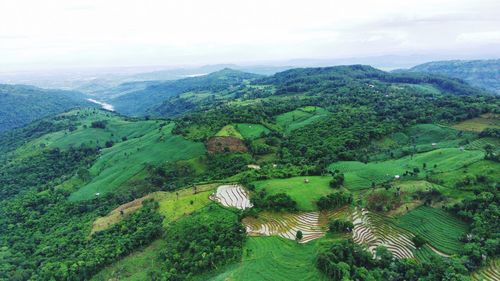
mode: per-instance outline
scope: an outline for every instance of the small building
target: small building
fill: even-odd
[[[309,179],[305,178],[304,180],[304,184],[305,182],[306,184],[309,183]]]
[[[400,175],[396,175],[393,177],[397,180],[401,179],[400,178]]]
[[[99,193],[95,193],[95,196],[99,196],[101,194]]]

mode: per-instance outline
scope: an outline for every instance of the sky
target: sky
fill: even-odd
[[[372,56],[430,54],[446,57],[469,58],[500,57],[500,0],[321,0],[294,1],[260,0],[178,0],[0,0],[0,71],[6,71],[74,67],[101,67],[157,65],[195,65],[219,63],[249,63],[282,61],[305,58],[309,59],[365,57]]]

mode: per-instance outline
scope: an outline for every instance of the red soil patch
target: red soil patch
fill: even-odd
[[[237,138],[233,137],[222,137],[214,136],[209,139],[207,143],[207,148],[209,153],[213,153],[234,152],[247,152],[248,150],[243,141]]]

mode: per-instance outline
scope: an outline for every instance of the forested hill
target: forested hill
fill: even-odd
[[[67,111],[0,134],[0,280],[242,280],[468,280],[468,274],[495,274],[500,252],[498,217],[498,180],[500,176],[500,96],[483,92],[458,79],[431,74],[411,73],[387,73],[368,66],[356,65],[324,68],[294,69],[266,77],[228,70],[163,84],[130,98],[130,106],[137,102],[147,114],[150,95],[156,98],[154,112],[165,117],[129,117],[97,108],[80,108]]]
[[[224,88],[220,90],[215,89],[211,91],[201,90],[193,90],[170,96],[158,106],[154,107],[150,110],[150,114],[171,117],[199,110],[207,110],[226,105],[246,105],[263,103],[278,99],[287,99],[293,96],[302,98],[307,97],[310,104],[316,98],[325,102],[331,98],[342,98],[344,102],[348,97],[373,92],[372,99],[387,95],[386,100],[390,97],[399,96],[409,93],[425,96],[439,95],[469,96],[485,94],[482,90],[473,87],[461,80],[433,74],[417,73],[389,73],[364,65],[354,65],[319,68],[299,68],[289,70],[241,84],[236,87]],[[283,101],[283,105],[290,101]]]
[[[145,89],[126,94],[118,97],[110,101],[114,106],[118,112],[129,115],[143,115],[147,114],[149,109],[159,105],[168,98],[183,93],[191,91],[198,91],[217,92],[240,84],[244,81],[258,78],[263,76],[230,69],[224,69],[219,71],[211,73],[211,74],[171,81],[162,82],[147,86]]]
[[[462,79],[468,82],[472,85],[480,87],[496,93],[500,95],[500,59],[494,60],[461,60],[441,61],[431,62],[415,66],[408,71],[413,72],[420,72],[440,74]]]
[[[69,109],[81,106],[93,106],[92,103],[87,101],[85,96],[78,92],[47,89],[43,89],[35,87],[22,85],[14,85],[0,84],[0,132],[25,125],[33,121],[43,117],[66,111]]]

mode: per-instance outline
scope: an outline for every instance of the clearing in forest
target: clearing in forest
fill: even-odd
[[[283,128],[286,132],[290,132],[297,129],[304,127],[308,125],[319,121],[327,117],[331,113],[326,110],[320,107],[312,106],[308,106],[285,113],[281,114],[276,117],[276,123]]]
[[[255,139],[260,138],[263,133],[265,134],[269,132],[270,132],[270,130],[264,126],[260,124],[238,123],[240,124],[236,124],[236,127],[239,132],[243,137],[243,138],[252,140]]]
[[[309,176],[307,177],[301,176],[299,177],[295,177],[283,179],[272,179],[253,182],[256,187],[256,193],[265,188],[267,194],[272,195],[278,193],[287,193],[293,200],[297,202],[297,207],[302,211],[313,211],[317,210],[316,202],[321,197],[337,191],[329,186],[329,184],[331,177],[323,176]]]
[[[479,117],[466,120],[457,124],[452,127],[459,130],[467,131],[480,132],[487,128],[500,128],[500,114],[487,113],[489,114],[484,114]]]
[[[248,192],[240,185],[223,185],[218,187],[215,193],[210,195],[210,199],[217,202],[226,207],[233,207],[238,209],[242,209],[251,208],[252,206]]]
[[[227,125],[223,127],[215,136],[222,137],[232,137],[240,139],[243,139],[243,137],[233,125]]]

